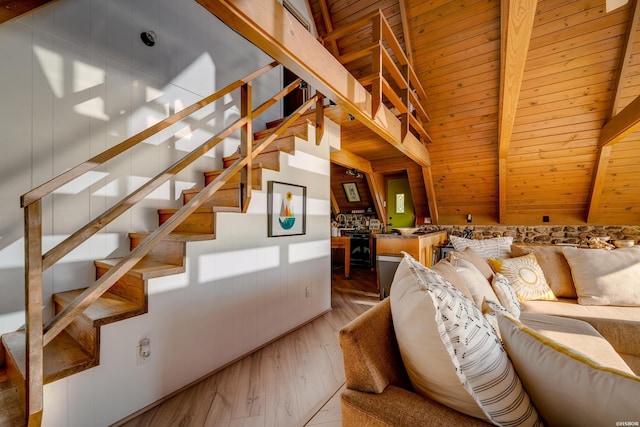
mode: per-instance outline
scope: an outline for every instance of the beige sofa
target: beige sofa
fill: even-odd
[[[389,297],[354,320],[340,331],[340,342],[343,350],[346,379],[346,389],[341,397],[343,426],[399,426],[488,425],[483,421],[463,414],[414,392],[403,364],[395,335],[390,302]],[[530,301],[522,303],[524,323],[528,317],[550,315],[583,320],[595,328],[592,339],[605,337],[621,357],[636,374],[640,373],[640,307],[592,306],[579,305],[575,296],[561,297],[556,301]],[[546,276],[557,277],[558,272],[549,270],[552,266],[557,269],[562,249],[550,246],[544,248],[535,246],[534,250],[538,258],[544,259],[540,264]],[[578,349],[582,345],[586,351],[592,344],[585,338],[583,343],[577,342],[565,343],[571,347]],[[512,248],[517,254],[533,251],[529,248]],[[569,267],[560,263],[561,268]],[[582,334],[578,333],[572,339]]]
[[[521,302],[521,309],[526,312],[539,313],[582,320],[592,325],[613,347],[635,373],[640,375],[640,307],[634,307],[603,305],[579,305],[577,295],[571,272],[571,268],[563,254],[563,247],[554,245],[536,245],[514,244],[511,249],[511,254],[515,256],[527,253],[534,253],[551,288],[558,297],[558,301],[531,301]]]

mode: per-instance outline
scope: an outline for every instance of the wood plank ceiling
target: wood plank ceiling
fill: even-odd
[[[466,214],[471,213],[475,223],[542,224],[545,215],[551,224],[640,224],[640,134],[634,131],[640,116],[640,102],[633,102],[640,94],[640,47],[634,1],[613,11],[605,13],[605,0],[515,0],[504,2],[485,0],[348,0],[309,0],[319,37],[380,8],[404,47],[410,46],[409,56],[428,97],[425,107],[431,119],[427,129],[433,142],[428,144],[439,220],[443,224],[465,223]],[[370,161],[374,172],[383,172],[405,163],[398,155],[372,149],[371,140],[379,138],[356,124],[347,123],[342,132],[342,148]],[[337,43],[341,55],[369,42],[368,33],[357,32]],[[357,76],[363,64],[356,64],[350,71]]]
[[[400,151],[416,152],[417,147],[392,146],[359,121],[350,121],[342,108],[328,114],[341,123],[343,154],[331,157],[344,166],[355,161],[368,167],[367,178],[377,210],[382,208],[382,175],[406,171],[410,177],[414,200],[419,200],[417,215],[431,215],[439,224],[463,224],[468,213],[480,224],[542,224],[546,215],[550,224],[640,224],[640,133],[634,130],[640,126],[640,61],[639,13],[636,0],[607,14],[604,0],[428,0],[308,0],[320,38],[380,8],[411,61],[428,97],[424,107],[431,119],[426,127],[432,141],[427,144],[430,166],[413,162]],[[49,2],[1,0],[0,23]],[[350,53],[370,43],[370,31],[357,31],[337,42],[338,54]],[[356,61],[349,71],[357,77],[368,64]],[[333,41],[325,47],[335,52]]]

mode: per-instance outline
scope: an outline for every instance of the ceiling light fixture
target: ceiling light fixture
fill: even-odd
[[[350,169],[348,169],[346,170],[346,174],[353,177],[358,179],[363,178],[363,174],[358,170],[354,168]]]
[[[140,34],[140,37],[142,41],[145,45],[150,47],[155,45],[155,40],[156,36],[155,32],[151,31],[145,31]]]

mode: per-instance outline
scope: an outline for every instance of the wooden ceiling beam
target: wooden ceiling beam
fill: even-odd
[[[430,166],[430,157],[427,149],[412,133],[402,141],[401,137],[401,123],[386,106],[381,106],[375,116],[371,117],[372,96],[338,61],[331,53],[327,50],[295,19],[289,15],[279,3],[271,0],[198,0],[199,3],[229,26],[266,53],[302,78],[349,113],[398,150],[418,164],[424,167]]]
[[[18,17],[48,4],[54,0],[0,0],[0,24]]]
[[[332,33],[334,30],[333,25],[331,21],[330,12],[326,0],[319,0],[319,3],[322,17],[327,33]],[[340,55],[336,39],[329,41],[329,49],[335,57],[339,57]]]
[[[501,2],[501,60],[498,141],[499,179],[499,222],[503,223],[506,218],[507,168],[506,164],[516,113],[529,44],[533,27],[537,0],[512,0]]]
[[[401,16],[402,28],[404,36],[404,41],[406,53],[410,65],[413,67],[413,59],[411,39],[409,31],[409,25],[407,15],[407,0],[399,0],[400,14]]]
[[[640,96],[633,101],[619,113],[618,112],[623,84],[631,57],[636,34],[640,17],[640,8],[638,8],[638,1],[634,0],[631,5],[630,18],[625,37],[624,50],[619,62],[618,71],[614,85],[613,97],[611,102],[608,121],[602,128],[598,141],[598,152],[593,172],[586,220],[588,224],[595,221],[599,207],[611,152],[613,145],[638,128],[640,121]]]

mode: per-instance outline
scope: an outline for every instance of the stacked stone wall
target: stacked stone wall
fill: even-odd
[[[640,226],[616,226],[582,225],[578,226],[564,225],[534,226],[504,226],[462,225],[440,225],[439,227],[450,234],[461,236],[467,230],[472,230],[474,239],[482,239],[496,237],[513,237],[514,242],[555,244],[559,243],[578,244],[584,244],[591,237],[602,237],[607,236],[612,240],[634,240],[637,245],[640,240]]]

